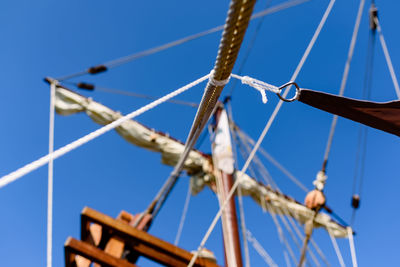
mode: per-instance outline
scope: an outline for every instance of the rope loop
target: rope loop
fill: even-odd
[[[300,92],[301,92],[300,88],[297,83],[293,82],[295,81],[291,81],[287,83],[286,83],[278,88],[280,92],[276,93],[281,100],[285,102],[292,102],[296,100],[300,97]],[[287,99],[285,98],[280,94],[283,89],[292,85],[294,85],[296,88],[296,93],[294,97]]]
[[[223,80],[218,80],[214,79],[214,69],[212,70],[211,71],[209,75],[209,83],[212,85],[217,87],[224,86],[228,83],[229,83],[230,79],[230,75],[227,79]]]

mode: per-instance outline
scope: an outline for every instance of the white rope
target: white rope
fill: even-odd
[[[358,267],[357,259],[356,254],[354,242],[353,235],[353,231],[351,227],[347,227],[348,236],[349,242],[351,253],[353,267]]]
[[[287,267],[291,267],[291,265],[290,260],[286,251],[284,251],[284,257],[286,264]]]
[[[239,128],[235,131],[238,135],[239,139],[245,146],[250,152],[247,142],[254,145],[255,142],[243,132]],[[320,249],[316,243],[316,242],[310,239],[311,242],[323,261],[325,262],[326,266],[330,266],[330,265],[325,256]],[[294,229],[297,235],[300,239],[304,238],[300,232],[292,217],[288,216],[287,218]],[[286,208],[278,207],[279,210],[284,214],[284,210],[292,216],[298,220],[297,214],[292,212],[291,210]],[[316,265],[320,267],[320,265],[313,252],[308,247],[307,249]],[[259,169],[267,171],[264,165],[258,160],[255,155],[254,162],[259,164]],[[296,239],[292,234],[292,238],[298,247],[300,246]],[[271,176],[271,181],[267,181],[267,183],[272,185],[276,183],[274,183]],[[268,179],[268,176],[264,177],[265,173],[260,173],[263,179]],[[276,184],[273,188],[274,188],[280,192],[282,192]],[[263,208],[265,209],[264,201],[261,201]],[[282,222],[285,218],[281,216]],[[262,152],[263,150],[262,148],[258,149]],[[291,231],[288,227],[287,223],[286,228]],[[255,173],[253,175],[255,178]],[[268,152],[263,151],[266,153]]]
[[[330,230],[329,231],[329,227],[327,230],[329,235],[335,251],[341,267],[345,267],[345,266],[342,255],[339,248],[335,238],[332,234]]]
[[[341,85],[339,92],[339,96],[343,96],[346,86],[351,63],[357,38],[358,33],[361,20],[362,16],[363,7],[364,7],[365,0],[361,0],[359,6],[355,24],[354,27],[350,45],[347,58],[345,65],[345,67],[342,78]],[[325,163],[328,159],[331,147],[336,126],[338,118],[338,116],[334,115],[332,120],[329,134],[327,144],[324,155],[324,161]]]
[[[38,168],[44,165],[50,161],[55,159],[90,141],[115,128],[125,122],[150,110],[172,98],[184,92],[202,82],[208,78],[209,74],[204,76],[154,101],[143,107],[134,111],[107,125],[93,132],[88,134],[69,144],[57,150],[52,153],[42,157],[35,161],[30,163],[11,173],[0,178],[0,188],[1,188],[16,180]]]
[[[277,229],[279,239],[281,243],[282,244],[286,247],[287,251],[289,254],[294,264],[296,264],[296,258],[292,249],[285,236],[281,226],[276,216],[273,212],[269,211],[269,213]]]
[[[380,41],[385,57],[389,70],[391,76],[396,92],[398,98],[400,99],[400,90],[398,82],[389,53],[383,34],[381,29],[379,21],[377,17],[375,17],[374,20],[377,27],[377,30],[379,34],[379,37]]]
[[[53,159],[51,158],[48,164],[48,186],[47,221],[47,267],[52,267],[52,237],[53,215]],[[56,83],[52,82],[50,86],[50,101],[49,124],[49,144],[48,148],[49,154],[53,153],[54,147],[54,125],[55,103],[55,97]]]
[[[278,265],[274,262],[272,258],[262,246],[258,241],[252,234],[249,230],[246,230],[246,237],[248,241],[252,244],[254,248],[258,253],[270,267],[277,267]]]
[[[210,73],[209,78],[209,83],[212,85],[217,87],[218,86],[225,86],[230,80],[231,75],[227,78],[223,80],[216,80],[214,77],[214,71],[213,69]]]
[[[264,104],[268,101],[265,91],[270,91],[274,93],[280,93],[280,89],[279,88],[275,86],[256,79],[252,78],[248,76],[240,76],[235,74],[231,74],[231,76],[237,79],[241,80],[242,84],[245,84],[254,88],[259,91],[262,97],[262,100]]]
[[[177,233],[174,243],[175,246],[177,246],[179,242],[183,228],[187,213],[189,205],[191,195],[190,188],[190,183],[189,185],[186,197],[184,206]]]
[[[305,192],[309,192],[309,191],[305,185],[301,183],[299,179],[298,179],[284,167],[273,157],[264,149],[260,146],[259,151],[261,154],[284,174],[296,185]],[[237,131],[240,137],[244,139],[249,143],[254,146],[255,142],[248,134],[246,134],[243,130],[239,129]]]
[[[336,0],[331,0],[318,26],[297,67],[291,79],[289,80],[293,81],[296,79],[308,56],[316,40],[319,35],[334,4]],[[234,193],[239,183],[240,178],[237,178],[228,195],[225,201],[214,218],[210,226],[202,240],[196,252],[193,256],[188,266],[192,267],[199,255],[200,251],[204,246],[210,235],[212,231],[215,227],[220,217],[223,210]],[[242,169],[241,172],[244,173],[247,169],[256,152],[268,131],[278,112],[283,102],[284,101],[280,100],[265,127],[259,138]],[[288,86],[283,95],[285,98],[289,92],[290,88]]]

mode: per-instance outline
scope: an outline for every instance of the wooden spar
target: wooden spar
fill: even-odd
[[[81,219],[81,240],[90,240],[90,226],[94,224],[100,225],[102,229],[102,235],[107,235],[121,240],[125,243],[125,248],[139,256],[145,257],[164,266],[177,267],[183,267],[187,266],[193,256],[193,254],[183,249],[135,228],[120,220],[115,219],[87,207],[82,210]],[[71,264],[73,260],[73,255],[81,255],[101,264],[104,263],[105,256],[110,256],[110,260],[117,258],[90,245],[86,246],[85,244],[80,246],[74,246],[74,244],[67,246],[70,242],[66,244],[66,265]],[[198,267],[219,267],[216,263],[205,258],[198,258],[193,266]],[[106,266],[125,266],[123,265],[111,265],[107,263]],[[99,244],[100,248],[103,245]],[[125,261],[123,263],[129,263]],[[133,264],[128,266],[134,266]]]
[[[235,201],[233,196],[225,207],[224,213],[223,211],[222,216],[222,223],[224,239],[225,265],[229,267],[236,267],[234,266],[243,267],[241,252],[239,232]],[[216,177],[217,183],[217,189],[220,203],[224,203],[233,185],[233,175],[219,169],[218,168],[217,164],[214,164],[217,173]],[[214,115],[217,127],[220,120],[221,113],[223,109],[218,107]],[[229,144],[231,148],[233,144]],[[213,147],[216,145],[213,143]]]

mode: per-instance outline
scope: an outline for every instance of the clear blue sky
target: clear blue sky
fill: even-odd
[[[45,76],[59,76],[82,70],[90,66],[165,43],[224,23],[229,1],[28,1],[17,0],[0,2],[0,89],[0,120],[2,127],[0,142],[0,176],[4,175],[47,153],[49,90],[43,80]],[[68,236],[79,237],[80,212],[85,205],[115,217],[121,209],[137,214],[145,208],[170,172],[170,167],[161,165],[159,155],[131,146],[113,132],[101,137],[55,161],[53,266],[64,266],[63,244]],[[400,179],[397,167],[400,145],[399,138],[370,128],[368,135],[364,188],[361,203],[354,227],[356,232],[355,242],[360,266],[393,266],[397,264],[400,237],[398,208]],[[0,228],[0,266],[45,266],[46,243],[47,169],[43,167],[0,190],[1,215]],[[221,35],[217,33],[111,70],[103,74],[79,79],[108,87],[157,96],[161,96],[206,74],[212,69]],[[243,73],[276,85],[288,82],[327,5],[329,0],[312,0],[308,3],[266,17]],[[332,115],[298,103],[285,105],[262,145],[309,188],[321,164]],[[338,0],[297,81],[302,87],[333,93],[338,91],[359,1]],[[328,168],[327,203],[348,222],[352,211],[350,206],[359,124],[340,118]],[[238,86],[233,97],[234,115],[238,124],[256,140],[278,100],[270,94],[268,104],[263,105],[257,92],[245,86]],[[180,245],[189,251],[196,248],[217,210],[217,199],[208,189],[192,199]],[[184,141],[195,113],[193,108],[166,104],[139,117],[141,122]],[[245,200],[247,226],[279,265],[284,265],[281,246],[272,219],[250,200]],[[151,233],[171,242],[174,240],[188,184],[188,177],[182,177],[151,229]],[[377,1],[380,19],[396,72],[400,74],[399,1]],[[368,38],[367,1],[345,95],[361,99]],[[60,147],[98,128],[89,118],[82,114],[69,117],[56,116],[55,147]],[[372,99],[378,101],[394,100],[396,96],[379,43],[376,44]],[[124,114],[145,105],[148,101],[98,92],[84,94]],[[277,184],[286,193],[302,201],[305,195],[270,164],[266,163]],[[335,267],[338,263],[328,236],[323,230],[316,230],[315,239]],[[214,252],[223,264],[221,230],[218,226],[206,246]],[[199,102],[204,84],[178,98]],[[351,265],[347,239],[338,241],[347,265]],[[263,260],[250,247],[252,266],[262,266]],[[243,45],[246,49],[258,20],[251,23]],[[255,10],[260,11],[266,5],[264,0],[257,3]],[[139,260],[140,266],[155,266],[147,261]],[[207,141],[202,147],[203,151],[210,152]],[[273,0],[272,5],[284,2]],[[244,58],[241,52],[238,63]]]

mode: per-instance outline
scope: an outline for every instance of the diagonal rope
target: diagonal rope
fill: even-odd
[[[190,188],[190,184],[189,184],[187,193],[184,206],[183,209],[179,225],[177,233],[175,238],[174,245],[177,246],[179,242],[183,228],[187,213],[191,196]]]
[[[330,13],[335,2],[335,0],[330,0],[329,4],[310,42],[307,47],[305,52],[298,65],[293,75],[291,80],[295,80],[300,72],[307,58],[310,53],[312,48],[316,41]],[[236,180],[231,189],[225,201],[214,218],[202,240],[196,252],[193,256],[188,266],[192,267],[199,255],[200,251],[204,246],[210,235],[212,231],[216,225],[220,217],[223,210],[232,196],[236,189],[239,183],[240,178]],[[256,152],[266,135],[272,123],[276,117],[283,102],[284,101],[280,100],[275,108],[275,109],[254,147],[243,167],[241,171],[243,173],[246,171]],[[288,86],[283,95],[285,98],[289,92],[290,88]],[[225,79],[225,77],[222,78]]]
[[[52,160],[56,159],[73,150],[92,140],[117,127],[126,121],[138,116],[150,110],[172,98],[184,92],[202,82],[206,80],[210,76],[208,74],[172,92],[142,107],[116,120],[111,123],[100,128],[74,141],[69,144],[62,147],[56,150],[52,153],[46,155],[20,168],[15,171],[8,174],[0,178],[0,188],[1,188],[29,173],[38,168],[46,164]]]
[[[225,25],[221,25],[177,40],[168,43],[133,54],[113,60],[107,62],[98,66],[102,66],[106,68],[105,69],[114,67],[154,54],[199,38],[219,31],[223,30]],[[289,0],[289,1],[282,3],[254,14],[251,18],[251,20],[263,17],[267,15],[271,14],[293,7],[305,3],[311,0]],[[86,74],[91,73],[90,70],[96,67],[95,65],[87,70],[57,78],[57,80],[62,81],[77,77],[82,76]],[[96,72],[92,74],[99,73]]]
[[[335,238],[332,234],[330,230],[328,228],[328,233],[330,237],[332,243],[338,259],[341,267],[345,267],[344,261],[341,253]]]
[[[393,66],[389,52],[384,38],[380,24],[378,19],[376,15],[374,18],[374,19],[376,26],[376,28],[379,34],[379,37],[380,41],[385,57],[389,70],[391,76],[396,92],[398,98],[400,99],[400,89],[399,85]]]
[[[295,231],[297,236],[301,239],[303,239],[304,238],[300,232],[300,231],[292,218],[292,217],[297,219],[298,221],[298,217],[297,214],[293,212],[289,209],[285,207],[279,207],[278,209],[284,214],[284,210],[293,217],[287,216],[287,220],[288,220]],[[330,265],[325,256],[318,246],[315,241],[311,239],[310,241],[317,252],[323,261],[325,262],[326,266],[330,266]],[[272,179],[268,174],[267,177],[263,177],[264,178],[269,178],[267,179],[267,183],[271,185],[273,188],[279,192],[281,192],[280,188],[272,181],[274,180],[270,181],[268,180]],[[249,147],[246,143],[247,139],[245,139],[245,136],[238,136],[242,139],[237,140],[241,142],[242,142],[246,149],[249,151]],[[307,248],[310,254],[317,266],[320,266],[313,252],[308,248]],[[258,162],[256,157],[255,156],[254,161],[258,165],[259,169],[263,170],[264,169],[266,170],[265,166],[260,162]],[[292,240],[299,246],[299,244],[296,238]],[[287,222],[286,224],[286,228],[290,231],[291,231],[288,227]],[[286,218],[281,216],[281,220],[283,220]],[[266,174],[267,173],[260,173],[262,176]],[[255,177],[255,174],[252,175]],[[292,237],[293,238],[293,234]]]
[[[241,63],[238,68],[237,73],[239,76],[242,73],[252,50],[254,46],[256,39],[261,29],[261,27],[264,21],[265,17],[263,17],[263,18],[259,20],[255,28],[255,30],[249,42],[249,44],[244,54],[243,59]],[[237,84],[237,81],[235,80],[232,85],[229,92],[228,97],[231,97],[235,88]],[[271,0],[267,0],[264,7],[267,9],[271,3],[273,1]]]
[[[259,151],[261,155],[262,155],[270,162],[276,167],[284,174],[296,185],[305,192],[309,192],[309,191],[306,186],[289,171],[283,166],[273,157],[264,149],[260,147]],[[238,127],[236,128],[239,134],[245,139],[246,139],[249,144],[253,145],[256,143],[255,142],[251,137]]]
[[[262,246],[249,230],[247,230],[246,235],[246,237],[253,247],[268,265],[268,266],[273,267],[278,267],[278,265],[274,262],[272,258],[268,253]]]
[[[269,213],[276,227],[278,234],[279,239],[282,245],[283,244],[285,246],[294,264],[295,262],[296,264],[296,257],[285,236],[281,226],[278,220],[277,219],[275,214],[270,211]]]
[[[47,221],[47,267],[52,267],[52,245],[53,223],[53,159],[50,159],[48,163],[48,186]],[[50,101],[49,124],[49,154],[52,154],[54,150],[54,123],[55,117],[54,119],[55,109],[55,97],[56,83],[52,82],[50,86]]]
[[[342,78],[339,94],[341,96],[343,96],[347,82],[351,62],[353,55],[361,21],[363,8],[364,8],[365,0],[361,0],[359,6],[355,24],[354,27],[350,45],[346,62]],[[334,115],[331,124],[330,130],[326,147],[324,155],[324,159],[322,169],[323,172],[327,172],[326,171],[327,164],[333,140],[334,133],[336,128],[338,117],[337,115]]]
[[[349,242],[351,253],[353,267],[358,267],[356,254],[354,242],[353,235],[353,229],[352,231],[351,227],[347,227],[348,236]]]

